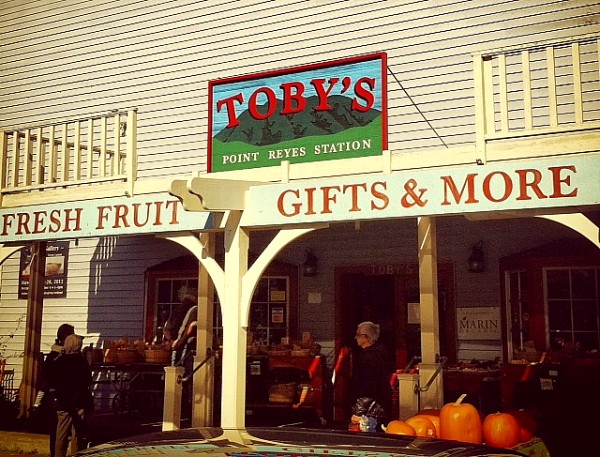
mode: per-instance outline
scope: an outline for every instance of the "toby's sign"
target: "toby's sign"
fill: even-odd
[[[386,58],[385,54],[374,54],[264,73],[211,81],[209,85],[210,118],[209,123],[209,171],[215,172],[273,166],[278,165],[284,160],[294,163],[380,155],[387,146]]]

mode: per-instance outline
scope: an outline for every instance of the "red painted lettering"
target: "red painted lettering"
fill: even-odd
[[[386,208],[389,204],[389,198],[385,192],[387,189],[387,182],[374,182],[371,187],[371,193],[376,199],[381,200],[382,203],[379,207],[375,201],[371,200],[371,209],[373,210],[377,209],[378,210],[382,210]],[[382,187],[384,191],[379,191],[377,188]]]
[[[327,186],[321,188],[323,196],[323,205],[321,213],[331,213],[332,211],[330,207],[330,202],[337,203],[337,196],[332,194],[333,191],[341,192],[340,186]]]
[[[283,108],[281,112],[282,115],[292,114],[300,112],[306,107],[306,101],[303,95],[305,88],[303,84],[299,82],[292,82],[290,83],[282,83],[280,86],[283,91]]]
[[[346,193],[346,190],[351,189],[351,205],[350,212],[362,211],[358,205],[358,192],[359,188],[366,191],[366,183],[361,183],[363,184],[359,184],[345,185],[343,187],[343,193]]]
[[[358,96],[352,100],[351,109],[361,112],[367,112],[373,107],[374,103],[374,95],[371,91],[375,89],[375,85],[376,81],[372,78],[363,77],[358,80],[355,84],[355,94]],[[361,105],[359,102],[359,98],[365,101],[365,105]],[[367,87],[367,90],[363,85],[364,83]]]
[[[516,172],[519,177],[519,186],[520,194],[517,200],[530,200],[533,198],[528,195],[527,189],[531,188],[537,197],[539,199],[543,199],[548,197],[541,191],[539,185],[542,179],[542,175],[539,170],[529,169],[522,170],[516,170]],[[531,182],[528,182],[527,175],[531,175],[532,179]]]
[[[451,176],[442,176],[441,178],[444,183],[444,199],[441,205],[450,205],[451,203],[448,198],[448,190],[454,198],[454,203],[460,203],[466,188],[468,196],[464,203],[471,204],[480,202],[475,197],[474,181],[477,174],[468,174],[460,191],[459,192],[455,183]]]
[[[275,93],[271,88],[267,87],[263,87],[256,90],[251,96],[248,103],[248,109],[252,117],[258,120],[263,120],[269,118],[275,112],[277,105],[277,101]],[[258,107],[258,96],[262,93],[268,98],[264,106],[266,106],[266,113],[263,114],[259,112]]]
[[[576,166],[562,166],[560,167],[548,167],[552,174],[553,192],[550,196],[550,198],[577,197],[578,193],[577,187],[568,193],[564,193],[562,189],[562,184],[569,186],[571,186],[571,176],[565,176],[563,179],[561,176],[561,171],[566,170],[570,171],[573,173],[577,173]]]
[[[217,102],[217,111],[221,111],[222,107],[225,105],[227,109],[228,119],[228,123],[226,127],[231,128],[239,125],[240,123],[236,115],[235,109],[234,102],[241,104],[244,102],[243,95],[240,93],[229,98],[221,100]]]
[[[319,104],[315,108],[316,111],[322,111],[331,110],[331,107],[328,103],[328,97],[331,92],[339,80],[339,78],[332,78],[328,80],[329,88],[325,90],[325,84],[326,80],[321,78],[311,80],[311,85],[313,85],[317,93],[319,100]]]
[[[279,195],[277,202],[277,207],[280,214],[287,217],[290,217],[298,215],[302,206],[301,203],[291,203],[292,211],[286,211],[286,207],[284,205],[284,199],[289,195],[294,196],[297,200],[299,197],[299,190],[286,190]]]
[[[504,172],[498,172],[491,173],[485,177],[483,184],[483,190],[484,194],[489,201],[498,202],[505,201],[509,197],[512,192],[513,188],[513,184],[510,176]],[[499,176],[502,178],[504,190],[501,197],[497,198],[492,195],[491,188],[491,181],[495,176]]]

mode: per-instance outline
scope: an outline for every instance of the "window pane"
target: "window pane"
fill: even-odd
[[[579,300],[574,302],[573,307],[573,315],[574,329],[578,330],[597,331],[597,310],[595,301],[589,300]]]
[[[553,300],[548,303],[549,326],[550,330],[572,331],[570,302],[567,300]]]
[[[573,293],[573,298],[580,298],[593,299],[597,297],[596,289],[595,272],[593,269],[571,269]]]
[[[598,334],[594,332],[595,333],[589,332],[591,333],[576,333],[575,336],[576,340],[575,347],[581,350],[581,351],[585,351],[598,350],[599,348]]]
[[[267,302],[268,300],[268,280],[263,278],[258,283],[254,292],[253,301],[260,302]]]
[[[171,281],[159,280],[158,283],[158,302],[162,303],[166,303],[171,302]]]
[[[546,274],[547,282],[548,299],[568,298],[570,297],[569,278],[569,270],[548,270]]]

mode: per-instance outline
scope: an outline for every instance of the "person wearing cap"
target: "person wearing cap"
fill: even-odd
[[[45,429],[49,434],[50,452],[50,456],[54,457],[57,422],[55,389],[50,385],[55,367],[55,361],[60,354],[64,353],[64,343],[67,337],[75,333],[74,325],[64,323],[58,327],[56,339],[42,365],[38,392],[33,407],[34,411],[38,413],[44,423]]]
[[[57,357],[55,361],[52,383],[56,391],[57,426],[56,430],[55,457],[66,457],[69,443],[71,439],[71,454],[85,448],[85,425],[86,415],[93,410],[93,399],[90,388],[92,379],[91,370],[87,361],[81,352],[83,344],[83,337],[72,333],[64,341],[64,353]]]

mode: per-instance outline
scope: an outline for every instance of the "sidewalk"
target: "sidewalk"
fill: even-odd
[[[95,445],[117,439],[141,434],[162,431],[162,416],[147,414],[142,415],[138,413],[107,413],[97,412],[89,417],[88,432],[90,445]],[[18,451],[27,454],[36,454],[40,456],[49,456],[49,435],[40,432],[38,427],[25,423],[17,423],[8,430],[0,430],[0,450]]]

